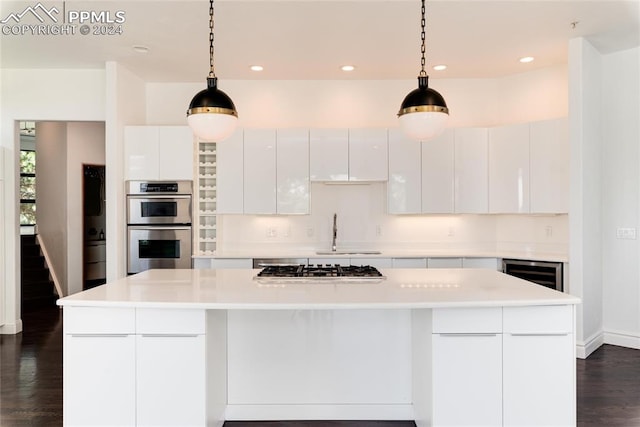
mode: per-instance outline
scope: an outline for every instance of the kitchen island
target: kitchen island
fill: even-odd
[[[575,425],[575,307],[579,299],[495,271],[478,269],[383,269],[386,278],[367,282],[254,280],[257,270],[151,270],[58,300],[64,311],[64,425],[221,425],[226,420],[334,419],[414,419],[418,426],[443,425]]]

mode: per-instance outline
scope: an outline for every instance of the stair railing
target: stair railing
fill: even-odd
[[[37,240],[45,260],[45,263],[48,268],[49,272],[59,298],[66,296],[63,293],[60,283],[54,269],[52,267],[52,263],[50,262],[50,258],[45,245],[39,234],[36,234],[36,238]]]

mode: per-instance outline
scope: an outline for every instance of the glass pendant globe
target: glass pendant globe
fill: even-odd
[[[431,139],[438,136],[444,131],[449,115],[443,112],[414,112],[399,116],[399,120],[400,126],[404,134],[409,138],[413,140],[424,141]]]
[[[188,124],[196,136],[203,141],[216,142],[220,142],[232,135],[236,128],[237,124],[237,117],[230,114],[208,113],[190,114],[187,119]]]

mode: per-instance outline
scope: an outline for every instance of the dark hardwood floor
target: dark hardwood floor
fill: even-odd
[[[62,425],[62,311],[55,307],[23,313],[23,333],[16,335],[0,335],[0,354],[1,360],[0,383],[0,427],[24,426],[37,427],[53,427]],[[613,346],[605,345],[592,354],[588,360],[577,360],[577,375],[578,427],[618,426],[623,427],[640,427],[640,351]],[[414,422],[330,421],[275,421],[271,422],[225,422],[226,427],[412,427]]]

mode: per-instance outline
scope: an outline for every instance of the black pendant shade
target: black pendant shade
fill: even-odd
[[[197,93],[190,102],[187,115],[203,113],[228,114],[237,117],[238,115],[234,104],[230,97],[225,93],[217,88],[217,77],[207,77],[207,88]]]
[[[448,114],[448,109],[445,101],[442,95],[436,91],[428,87],[428,76],[419,76],[418,79],[419,84],[417,89],[410,92],[404,99],[399,110],[398,115],[399,116],[410,113],[419,112],[439,112]]]

